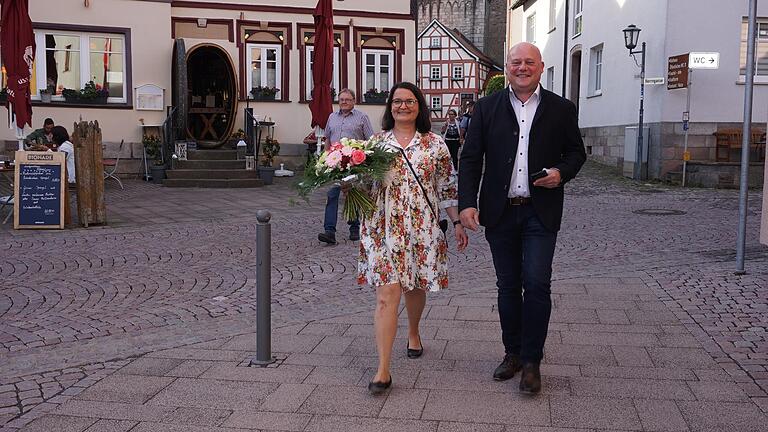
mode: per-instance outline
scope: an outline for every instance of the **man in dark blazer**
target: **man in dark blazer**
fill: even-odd
[[[463,226],[475,231],[482,224],[491,250],[497,277],[499,315],[505,352],[504,359],[494,372],[494,380],[508,380],[521,370],[520,390],[525,393],[538,393],[541,388],[540,363],[542,359],[551,310],[551,283],[552,263],[563,210],[564,184],[575,177],[587,158],[578,125],[576,108],[573,103],[540,87],[539,83],[544,66],[539,50],[533,44],[521,43],[509,49],[505,69],[510,88],[482,99],[476,104],[459,165],[459,197],[460,219]]]

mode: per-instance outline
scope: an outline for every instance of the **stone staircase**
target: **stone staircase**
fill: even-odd
[[[264,186],[262,180],[258,178],[258,172],[245,170],[245,160],[237,160],[237,150],[190,150],[187,155],[188,161],[175,161],[175,169],[166,171],[167,178],[163,181],[164,186],[171,187],[225,188],[248,188]]]

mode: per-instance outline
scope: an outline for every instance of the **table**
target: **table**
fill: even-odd
[[[219,137],[214,128],[214,123],[218,115],[228,114],[225,108],[189,108],[189,114],[197,114],[200,118],[203,124],[203,128],[198,139],[203,140],[207,134],[210,134],[213,139],[218,141]]]
[[[4,163],[0,161],[0,216],[2,216],[2,212],[6,206],[10,206],[8,213],[1,223],[4,224],[8,221],[13,213],[13,207],[14,189],[13,184],[15,172],[15,166],[5,167]],[[2,195],[6,191],[4,185],[7,185],[8,189],[8,195]]]

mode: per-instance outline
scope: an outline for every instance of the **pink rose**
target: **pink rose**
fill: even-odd
[[[339,150],[340,150],[344,147],[343,146],[340,142],[333,142],[330,147],[330,151]]]
[[[360,150],[354,150],[352,153],[351,157],[351,161],[353,165],[359,165],[363,163],[366,159],[367,156],[364,151]]]

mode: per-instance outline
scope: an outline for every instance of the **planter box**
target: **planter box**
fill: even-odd
[[[272,101],[276,100],[276,94],[265,94],[261,92],[251,92],[252,95],[254,100],[259,101]]]
[[[95,98],[84,99],[79,97],[65,97],[65,102],[68,103],[75,104],[98,105],[107,105],[107,97],[103,97]]]
[[[374,96],[364,95],[365,101],[366,103],[385,104],[387,100],[387,96]]]

